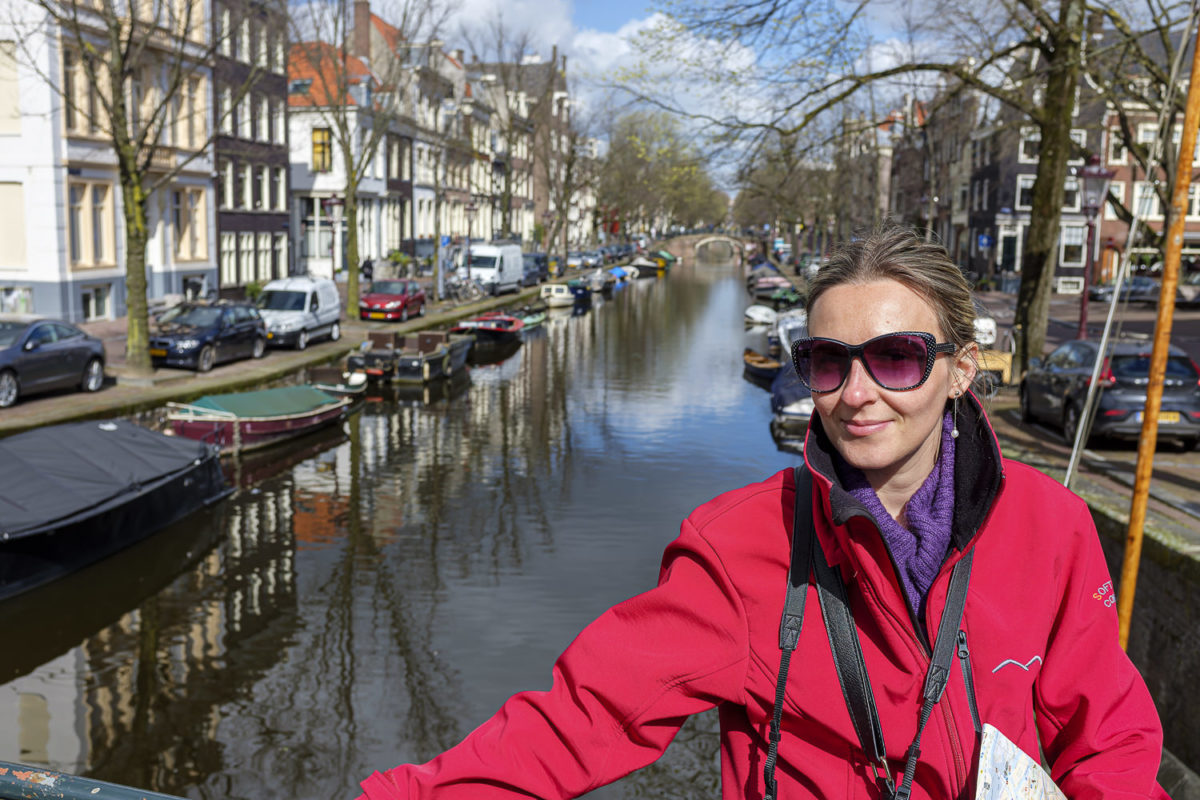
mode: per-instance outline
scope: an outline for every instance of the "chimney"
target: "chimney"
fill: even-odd
[[[370,61],[370,18],[371,14],[369,0],[354,0],[354,21],[352,54]]]
[[[464,57],[464,49],[457,49],[453,51],[454,59],[461,65],[465,64]]]

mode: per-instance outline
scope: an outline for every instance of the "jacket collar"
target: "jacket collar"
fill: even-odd
[[[984,410],[973,393],[968,392],[959,402],[957,424],[960,434],[955,443],[955,505],[951,536],[952,545],[960,551],[965,549],[983,524],[992,506],[1003,479],[1003,466],[997,439]],[[835,449],[825,432],[818,414],[811,416],[804,449],[805,460],[818,483],[827,487],[830,515],[835,526],[844,526],[854,515],[869,515],[866,510],[841,484],[834,466]]]

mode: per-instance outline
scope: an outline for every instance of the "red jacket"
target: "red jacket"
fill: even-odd
[[[665,554],[658,587],[611,609],[582,632],[557,662],[550,691],[518,693],[459,745],[424,765],[406,765],[370,776],[362,785],[367,799],[428,798],[575,797],[657,760],[689,714],[720,708],[723,799],[759,799],[779,662],[778,629],[784,596],[794,493],[790,469],[765,481],[725,494],[694,510]],[[936,632],[952,568],[966,546],[976,550],[963,621],[980,715],[1036,758],[1039,738],[1056,782],[1070,799],[1167,797],[1155,781],[1161,753],[1161,730],[1155,708],[1139,674],[1118,646],[1113,588],[1089,510],[1083,501],[1037,470],[1000,458],[994,434],[976,403],[961,405],[955,469],[956,505],[951,551],[928,596],[925,630]],[[805,456],[813,473],[816,532],[831,564],[843,571],[893,770],[900,771],[916,728],[928,651],[919,638],[882,538],[867,511],[837,484],[830,445],[814,419]],[[810,586],[803,629],[787,683],[777,775],[780,798],[878,797],[869,763],[861,750],[840,690],[815,590]],[[956,664],[948,687],[925,729],[912,797],[942,800],[973,796],[977,742],[962,671]]]

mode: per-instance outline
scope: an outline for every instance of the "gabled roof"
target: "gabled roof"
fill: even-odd
[[[395,53],[402,39],[399,29],[386,22],[378,16],[372,13],[370,18],[372,26],[376,29],[383,38],[391,52]]]
[[[325,42],[313,41],[292,44],[289,50],[288,67],[289,83],[296,81],[311,81],[306,93],[289,93],[288,104],[294,107],[320,107],[338,105],[345,103],[353,105],[357,103],[351,92],[344,97],[336,96],[340,70],[344,69],[345,78],[350,87],[373,80],[370,71],[362,60],[354,56],[345,54],[341,49]]]

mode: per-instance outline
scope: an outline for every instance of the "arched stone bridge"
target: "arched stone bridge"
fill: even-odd
[[[705,246],[716,243],[726,243],[730,248],[734,257],[739,264],[744,263],[744,242],[737,237],[725,234],[702,233],[675,237],[667,241],[662,247],[678,257],[693,261],[696,251]]]

